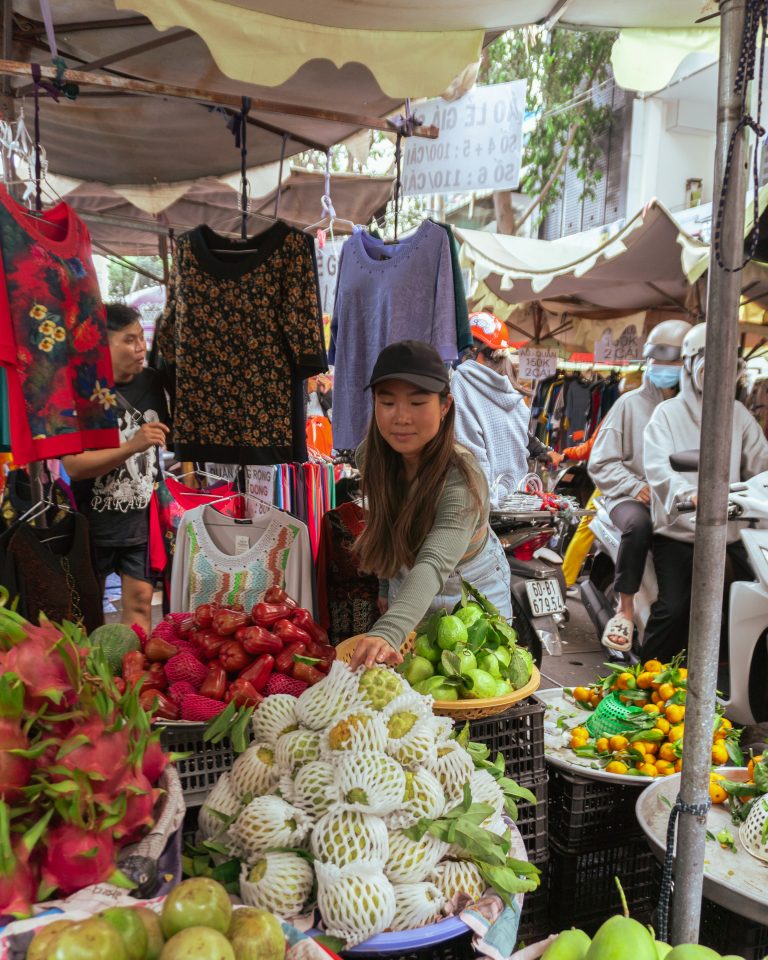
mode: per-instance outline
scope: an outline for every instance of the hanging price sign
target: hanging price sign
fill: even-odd
[[[610,331],[606,331],[600,339],[595,342],[594,357],[596,362],[611,364],[623,364],[636,362],[642,359],[642,342],[635,327],[631,325],[624,330],[617,340],[613,340]]]
[[[541,380],[556,376],[558,357],[557,351],[537,348],[523,348],[518,351],[519,361],[519,378],[525,380]]]

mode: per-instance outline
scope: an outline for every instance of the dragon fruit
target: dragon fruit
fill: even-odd
[[[134,842],[146,829],[154,824],[153,812],[159,792],[153,789],[148,779],[141,773],[137,774],[132,771],[126,771],[121,787],[127,797],[126,812],[113,830],[114,837],[122,843]]]
[[[9,808],[6,803],[0,801],[0,915],[21,918],[31,916],[33,903],[37,900],[38,877],[30,858],[34,847],[44,832],[51,817],[51,811],[47,814],[22,836],[18,836],[11,840]]]
[[[48,831],[45,842],[45,850],[42,862],[42,881],[46,888],[59,891],[63,895],[68,895],[88,886],[106,881],[122,886],[127,882],[115,864],[116,848],[110,830],[91,831],[72,824],[64,823]]]
[[[17,675],[26,688],[26,707],[31,710],[41,707],[46,701],[56,704],[73,704],[77,698],[73,677],[69,675],[65,658],[71,662],[73,672],[82,665],[84,651],[66,639],[52,624],[46,622],[40,627],[28,626],[26,639],[0,654],[0,673]],[[58,649],[68,647],[64,656]]]
[[[55,760],[56,766],[72,773],[79,772],[85,773],[94,783],[94,787],[101,794],[111,798],[117,790],[123,778],[124,769],[117,759],[126,757],[130,748],[130,732],[127,725],[118,730],[108,731],[105,727],[104,721],[97,717],[93,717],[72,728],[68,739],[61,747]],[[51,772],[51,778],[54,782],[69,779],[67,772]],[[80,745],[72,749],[72,744],[79,741]]]
[[[12,803],[18,800],[22,795],[21,791],[28,783],[34,768],[34,761],[17,755],[11,752],[17,750],[25,750],[29,748],[29,742],[16,719],[0,718],[0,797],[8,803]]]
[[[156,784],[171,759],[163,750],[158,735],[153,735],[146,747],[142,763],[142,773],[148,779],[151,784]]]

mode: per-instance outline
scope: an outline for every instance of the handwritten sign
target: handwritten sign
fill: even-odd
[[[436,141],[410,137],[406,142],[404,156],[403,191],[407,195],[439,194],[497,189],[513,189],[518,188],[522,158],[522,126],[525,109],[526,81],[518,81],[488,86],[475,87],[458,101],[450,103],[438,97],[419,105],[416,112],[425,124],[437,126],[440,132]]]
[[[315,246],[317,261],[321,310],[323,315],[332,315],[333,312],[341,251],[346,238],[334,239],[327,238],[323,247],[316,242]]]
[[[518,351],[519,359],[519,378],[525,380],[542,380],[556,375],[557,370],[558,354],[553,350],[534,348],[524,348]]]
[[[274,499],[275,466],[250,466],[246,468],[247,486],[247,492],[258,500],[246,499],[246,513],[251,518],[260,516],[269,512]]]
[[[636,362],[642,358],[642,341],[635,326],[629,325],[621,334],[617,340],[613,340],[611,330],[606,330],[600,339],[595,342],[594,355],[596,362],[614,364],[620,364]]]

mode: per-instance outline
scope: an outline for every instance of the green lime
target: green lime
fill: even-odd
[[[508,667],[511,662],[512,656],[512,652],[508,647],[500,646],[493,652],[495,657],[498,659],[503,666]]]
[[[402,672],[403,676],[412,686],[417,683],[431,678],[435,672],[433,664],[426,658],[419,656],[413,656],[406,664]]]
[[[465,647],[461,647],[457,645],[453,652],[459,658],[460,666],[460,673],[464,674],[471,670],[477,669],[478,664],[475,656],[472,651]]]
[[[467,683],[467,694],[470,699],[486,699],[496,697],[497,680],[484,670],[476,669],[470,671],[465,675],[471,682],[471,687]]]
[[[506,696],[512,692],[512,685],[508,680],[500,679],[496,679],[496,688],[495,697],[501,697]]]
[[[500,663],[499,659],[494,652],[484,652],[477,660],[477,667],[482,670],[488,673],[495,678],[500,678]]]
[[[441,650],[437,645],[433,645],[426,634],[422,634],[416,637],[414,645],[414,654],[428,660],[433,664],[439,661],[441,654]]]
[[[460,620],[468,627],[470,626],[483,616],[483,610],[477,603],[468,603],[465,607],[461,608],[455,612],[454,616]]]
[[[444,678],[439,676],[434,676],[428,679],[420,681],[413,685],[413,689],[418,693],[431,696],[438,701],[442,701],[449,700],[453,701],[458,699],[458,694],[456,686],[444,684]]]
[[[457,687],[452,685],[443,685],[432,690],[431,693],[432,697],[437,701],[455,701],[459,699],[459,696]]]
[[[438,644],[441,649],[446,650],[452,650],[460,643],[466,643],[468,638],[468,634],[466,626],[458,617],[449,615],[441,619],[438,628]]]

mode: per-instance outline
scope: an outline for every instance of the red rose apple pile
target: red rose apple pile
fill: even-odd
[[[271,588],[249,614],[239,605],[202,604],[191,614],[169,614],[143,643],[143,649],[126,653],[123,659],[123,679],[129,687],[141,682],[140,703],[158,719],[206,722],[220,714],[232,700],[239,707],[257,706],[266,696],[280,692],[298,696],[309,686],[323,679],[336,657],[335,648],[329,644],[327,633],[314,621],[310,612],[301,608],[281,588]]]

